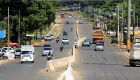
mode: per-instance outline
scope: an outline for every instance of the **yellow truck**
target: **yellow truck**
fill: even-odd
[[[93,33],[93,43],[102,43],[104,46],[104,33],[101,31],[96,31],[94,32]]]

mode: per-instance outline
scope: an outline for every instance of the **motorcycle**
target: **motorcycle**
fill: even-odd
[[[48,55],[47,58],[48,61],[52,59],[52,56],[50,55]]]
[[[63,46],[60,46],[60,50],[62,53],[63,47]]]
[[[75,45],[75,48],[77,48],[77,45]]]
[[[59,39],[56,39],[56,43],[60,42],[59,41]]]

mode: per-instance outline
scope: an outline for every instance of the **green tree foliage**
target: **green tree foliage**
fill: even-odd
[[[0,22],[2,27],[4,27],[1,29],[7,29],[7,9],[9,6],[10,10],[10,27],[12,28],[11,30],[11,34],[14,34],[11,37],[17,38],[18,28],[19,26],[18,21],[19,15],[19,11],[20,9],[21,23],[21,35],[23,39],[23,35],[24,37],[26,33],[32,33],[36,31],[37,30],[43,29],[47,29],[50,25],[52,23],[55,21],[55,11],[54,7],[53,7],[51,2],[44,1],[40,1],[24,0],[0,0]],[[48,26],[45,26],[46,25]]]

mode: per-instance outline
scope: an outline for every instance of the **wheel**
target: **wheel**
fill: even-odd
[[[137,66],[133,63],[130,63],[131,68],[132,67],[133,67]]]
[[[103,51],[103,50],[102,49],[102,51]]]
[[[21,65],[23,63],[21,60]]]
[[[93,50],[96,51],[96,49]]]
[[[34,63],[34,61],[30,62],[33,63]]]

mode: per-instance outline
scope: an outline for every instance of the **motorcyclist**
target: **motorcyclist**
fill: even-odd
[[[59,41],[59,37],[57,37],[56,40],[57,44]]]
[[[62,53],[63,48],[63,44],[61,42],[60,46],[60,50]]]
[[[51,57],[51,53],[49,52],[47,56],[47,60],[49,60],[53,57]]]
[[[74,45],[76,49],[77,47],[77,42],[75,40]]]

